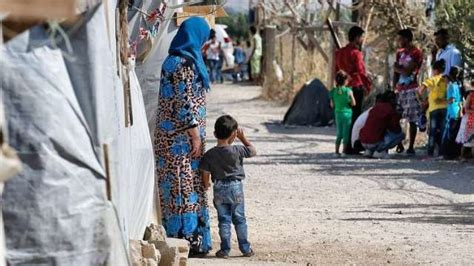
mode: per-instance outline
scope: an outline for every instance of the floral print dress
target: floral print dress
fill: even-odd
[[[200,158],[192,158],[190,154],[192,149],[192,145],[186,130],[195,126],[199,127],[202,144],[202,155],[205,151],[206,103],[205,96],[206,92],[198,78],[195,66],[190,60],[180,56],[171,55],[164,61],[162,71],[154,145],[156,162],[157,180],[160,196],[160,202],[162,213],[162,223],[169,237],[182,238],[187,239],[191,245],[191,254],[207,254],[211,248],[211,242],[207,194],[203,187],[199,169]]]

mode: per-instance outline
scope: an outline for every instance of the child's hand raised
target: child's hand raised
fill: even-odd
[[[240,141],[241,140],[245,138],[245,136],[244,132],[242,128],[238,128],[237,131],[237,137]]]

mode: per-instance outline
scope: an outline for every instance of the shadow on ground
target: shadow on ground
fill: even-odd
[[[349,213],[379,216],[389,214],[395,215],[397,217],[374,217],[352,218],[340,219],[346,221],[390,221],[399,222],[422,223],[449,224],[456,225],[456,224],[469,225],[474,225],[474,202],[469,202],[467,203],[430,204],[398,204],[376,205],[370,206],[378,209],[375,211],[369,211],[365,210],[359,211],[350,211]]]

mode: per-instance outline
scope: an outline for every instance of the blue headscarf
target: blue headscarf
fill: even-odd
[[[169,54],[185,56],[187,58],[193,61],[197,69],[198,75],[202,81],[204,88],[209,89],[209,77],[205,63],[201,52],[201,48],[209,38],[210,32],[210,28],[207,22],[203,18],[197,17],[192,17],[185,20],[181,25],[176,35],[170,44]]]

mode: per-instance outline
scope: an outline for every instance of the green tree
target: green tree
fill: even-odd
[[[443,27],[449,29],[452,42],[460,49],[463,55],[464,62],[467,63],[469,71],[468,72],[471,76],[474,69],[474,1],[470,0],[453,0],[449,1],[444,1],[444,4],[437,5],[436,12],[436,25],[439,27]]]
[[[228,34],[234,39],[238,39],[243,40],[248,38],[249,34],[249,25],[247,16],[243,13],[233,13],[235,14],[231,14],[227,17],[217,18],[216,21],[217,23],[226,25],[228,26],[227,31]]]

